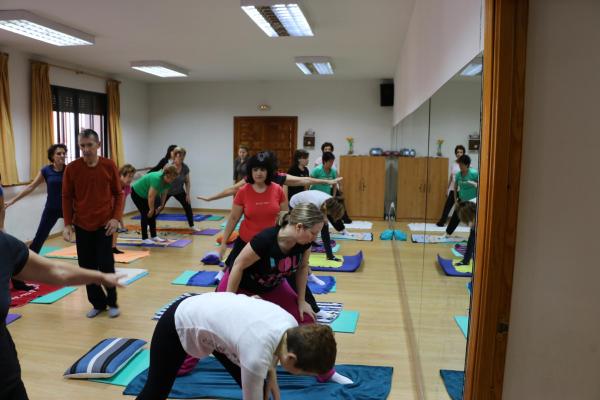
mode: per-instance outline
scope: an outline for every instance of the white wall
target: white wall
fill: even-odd
[[[597,255],[597,240],[600,223],[600,185],[597,162],[600,145],[600,121],[598,117],[598,94],[600,90],[600,54],[597,50],[600,39],[600,2],[593,0],[529,0],[529,20],[527,44],[526,86],[523,152],[515,265],[510,324],[503,393],[503,399],[588,400],[600,399],[599,367],[600,363],[600,266]]]
[[[483,6],[483,0],[417,0],[415,4],[406,37],[401,46],[398,65],[394,79],[395,87],[394,113],[393,120],[394,125],[411,113],[430,97],[460,69],[483,50],[481,18]]]
[[[448,157],[450,164],[454,162],[454,147],[460,143],[468,149],[468,135],[480,132],[481,81],[471,81],[451,80],[439,89],[431,98],[431,102],[426,101],[412,113],[403,119],[395,131],[396,137],[396,149],[407,148],[416,150],[417,156],[435,156],[437,149],[437,139],[443,139],[442,151],[443,157]],[[479,151],[466,151],[472,160],[472,167],[478,168],[479,158]]]
[[[0,48],[0,50],[9,54],[9,79],[11,108],[15,145],[15,152],[19,177],[20,181],[25,182],[30,179],[30,63],[31,55],[11,48]],[[137,165],[145,165],[146,142],[144,138],[148,131],[148,88],[146,84],[132,81],[123,81],[121,87],[121,121],[123,132],[123,138],[127,161]],[[35,234],[46,199],[46,187],[42,184],[32,193],[7,210],[5,225],[6,231],[23,240],[31,240]],[[105,80],[87,75],[50,67],[50,84],[98,92],[105,92]],[[13,197],[26,186],[5,187],[5,200]],[[62,219],[56,226],[52,233],[59,232],[62,228]],[[129,199],[126,211],[133,210]]]
[[[305,131],[312,128],[316,133],[316,147],[311,153],[311,160],[320,153],[320,144],[326,141],[334,142],[336,156],[347,152],[346,136],[355,137],[355,154],[366,154],[371,147],[389,148],[392,111],[390,107],[379,107],[379,81],[372,80],[354,81],[330,81],[318,80],[312,81],[190,83],[155,84],[150,87],[150,136],[148,153],[156,163],[164,154],[167,146],[172,143],[184,146],[188,150],[186,162],[191,168],[192,194],[209,194],[219,191],[231,183],[233,143],[233,116],[298,116],[298,148],[302,148],[302,139]],[[194,199],[193,207],[220,208],[230,208],[231,198],[208,204]],[[273,109],[268,112],[259,112],[256,107],[262,103],[269,104]],[[171,200],[170,204],[177,206],[176,200]]]

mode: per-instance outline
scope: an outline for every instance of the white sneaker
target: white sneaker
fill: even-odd
[[[141,243],[143,244],[141,245],[153,245],[156,243],[151,239],[143,239]]]
[[[167,241],[167,240],[158,236],[156,236],[151,239],[155,242],[157,242],[162,243]]]
[[[199,232],[203,230],[204,229],[194,226],[189,229],[191,229],[195,232]]]
[[[320,279],[315,275],[311,273],[311,274],[308,275],[308,282],[311,282],[321,286],[325,286],[325,282]]]

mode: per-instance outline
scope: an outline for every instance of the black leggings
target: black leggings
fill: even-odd
[[[156,226],[156,212],[152,217],[148,217],[149,208],[148,203],[148,199],[145,199],[140,196],[132,189],[131,196],[132,200],[138,209],[141,215],[141,219],[140,221],[141,227],[142,239],[148,239],[148,226],[150,227],[150,231],[151,237],[157,237]]]
[[[182,299],[169,307],[161,317],[156,325],[151,342],[150,363],[148,378],[144,387],[136,399],[141,400],[163,400],[167,398],[175,381],[178,372],[187,355],[181,344],[176,328],[175,321],[175,312],[180,303],[186,299]],[[216,351],[212,353],[215,357],[241,387],[241,371],[240,367],[233,363],[223,354]]]
[[[476,233],[474,228],[470,228],[470,233],[469,235],[466,249],[462,263],[465,264],[469,264],[473,256],[476,237]]]
[[[454,192],[453,190],[448,193],[448,195],[442,213],[442,215],[439,220],[440,224],[445,224],[448,218],[450,212],[455,203],[454,196]]]
[[[188,222],[189,227],[194,227],[193,212],[191,206],[191,204],[187,202],[186,196],[186,192],[180,192],[182,193],[174,194],[175,195],[170,194],[167,196],[165,204],[169,199],[169,198],[173,197],[178,200],[184,209]]]
[[[0,331],[0,399],[15,400],[28,400],[28,396],[21,377],[21,370],[14,342],[5,326],[1,326]]]

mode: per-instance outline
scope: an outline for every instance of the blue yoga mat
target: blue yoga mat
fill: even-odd
[[[163,221],[187,221],[187,218],[185,214],[176,214],[165,213],[159,214],[156,218],[156,220]],[[194,215],[193,220],[197,222],[206,220],[212,216],[210,215],[196,214],[198,215]],[[141,220],[141,215],[137,215],[131,218],[134,220]]]
[[[341,374],[347,376],[355,382],[350,385],[343,385],[332,383],[318,383],[314,377],[292,375],[278,368],[278,382],[281,392],[281,398],[288,400],[304,400],[308,399],[331,400],[339,399],[350,400],[382,400],[387,398],[391,389],[392,367],[348,365],[337,365],[336,370]],[[169,398],[181,399],[200,398],[233,399],[242,399],[241,389],[225,370],[218,361],[211,357],[207,357],[198,364],[192,373],[177,378],[170,393]],[[147,379],[147,371],[144,371],[133,380],[124,391],[124,395],[138,395],[142,389]]]
[[[311,270],[316,271],[344,272],[353,272],[357,270],[360,266],[363,260],[363,254],[360,250],[356,255],[352,256],[343,256],[343,263],[341,267],[329,267],[315,266],[311,266]]]
[[[456,277],[472,277],[472,273],[469,272],[465,273],[457,271],[453,264],[453,261],[449,259],[445,259],[438,255],[438,263],[446,275]]]
[[[187,286],[200,286],[205,287],[216,286],[217,283],[215,279],[217,272],[213,271],[198,271],[197,273],[191,276],[187,283]]]
[[[336,281],[334,277],[330,276],[318,276],[319,279],[326,283],[324,285],[320,285],[316,283],[310,282],[309,281],[308,285],[310,289],[313,294],[326,294],[331,292],[336,285]]]
[[[440,375],[443,381],[447,391],[449,395],[452,400],[463,400],[464,376],[464,371],[446,370],[440,370]]]

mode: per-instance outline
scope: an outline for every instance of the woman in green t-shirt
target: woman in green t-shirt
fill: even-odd
[[[468,201],[476,198],[477,196],[478,178],[479,180],[478,172],[476,169],[470,168],[471,160],[468,155],[462,155],[458,160],[460,171],[456,174],[454,191],[456,207],[446,230],[446,235],[451,235],[459,224],[458,207],[459,203]]]
[[[131,198],[141,214],[141,220],[142,244],[153,244],[156,242],[163,242],[166,240],[159,237],[156,232],[156,217],[164,207],[168,191],[171,186],[171,182],[175,180],[179,174],[175,166],[171,165],[161,171],[153,172],[149,172],[132,184]],[[161,199],[160,206],[155,209],[155,200],[158,195]],[[152,239],[148,239],[148,226],[150,226],[150,232]]]

